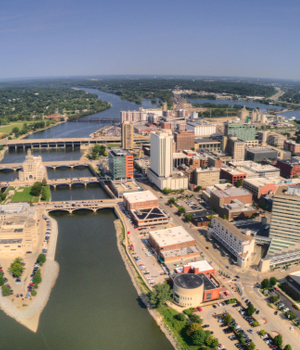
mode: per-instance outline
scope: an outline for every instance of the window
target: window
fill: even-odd
[[[211,293],[207,293],[206,296],[206,300],[211,300]]]

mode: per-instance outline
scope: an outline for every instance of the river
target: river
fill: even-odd
[[[60,266],[59,275],[48,302],[40,318],[40,323],[37,333],[32,332],[0,311],[0,333],[2,349],[35,350],[47,349],[52,350],[124,350],[171,350],[172,346],[166,338],[137,296],[136,291],[126,270],[116,245],[116,235],[113,223],[116,217],[111,210],[103,210],[96,214],[82,211],[75,214],[59,213],[53,213],[52,217],[57,220],[59,231],[56,258]]]
[[[231,107],[235,106],[233,105],[238,105],[242,107],[245,106],[250,108],[254,108],[258,107],[263,112],[268,111],[266,110],[271,109],[282,110],[283,108],[278,106],[265,104],[256,102],[246,101],[235,101],[221,100],[199,99],[195,99],[187,98],[185,99],[191,103],[195,103],[199,104],[208,103],[219,105],[222,105],[227,104]],[[294,110],[296,111],[286,112],[280,113],[280,115],[284,116],[288,119],[289,119],[293,116],[297,117],[296,118],[296,119],[300,119],[300,110]]]
[[[109,123],[95,122],[66,122],[42,131],[30,135],[26,138],[33,139],[37,139],[62,138],[66,138],[89,137],[90,134],[108,124]],[[108,101],[112,105],[110,109],[88,116],[81,118],[81,120],[87,120],[95,118],[119,118],[121,109],[126,110],[137,110],[141,107],[148,108],[156,108],[157,106],[151,103],[151,100],[147,99],[142,99],[142,106],[131,102],[121,100],[119,96],[112,94],[105,93],[95,89],[81,89],[91,93],[97,94],[98,98],[104,101]]]

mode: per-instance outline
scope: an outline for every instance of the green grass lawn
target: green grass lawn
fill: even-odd
[[[38,197],[35,197],[30,194],[31,188],[32,187],[21,187],[18,189],[23,189],[23,191],[21,192],[15,192],[14,196],[12,197],[11,202],[28,202],[32,200],[36,203],[38,202]]]
[[[23,128],[23,124],[27,121],[23,122],[25,121],[21,121],[17,122],[14,122],[7,125],[0,126],[0,133],[10,133],[14,127],[18,127],[21,130]]]

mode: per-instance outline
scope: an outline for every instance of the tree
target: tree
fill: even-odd
[[[265,289],[269,287],[269,279],[265,278],[267,279],[265,279],[261,282],[261,286],[264,290]]]
[[[258,322],[257,321],[253,321],[252,325],[253,327],[257,327],[258,326]]]
[[[3,285],[2,288],[2,292],[3,296],[8,296],[12,293],[11,292],[10,288],[5,285]]]
[[[22,260],[21,258],[16,258],[10,266],[10,268],[8,269],[11,273],[12,274],[16,276],[16,277],[20,277],[25,269],[21,264]]]
[[[273,341],[275,345],[279,347],[280,348],[282,347],[283,343],[283,339],[281,335],[279,334],[280,335],[276,335]]]
[[[168,204],[173,205],[175,205],[176,201],[175,198],[171,197],[173,198],[171,198],[168,200]]]
[[[299,175],[296,174],[295,176],[294,174],[294,178],[299,178]]]
[[[46,256],[43,254],[39,254],[38,258],[37,259],[40,266],[44,265],[42,264],[46,262]]]
[[[36,290],[32,290],[31,294],[32,296],[36,296],[37,295],[37,291]]]
[[[40,272],[40,270],[39,268],[36,272],[36,274],[32,277],[33,281],[33,284],[34,282],[36,289],[37,287],[40,282],[41,283],[42,280]]]
[[[249,316],[252,316],[254,314],[255,310],[255,309],[252,303],[251,302],[246,311]]]
[[[3,286],[5,282],[5,280],[3,276],[3,274],[1,274],[0,277],[0,286]]]
[[[252,341],[247,347],[248,350],[255,350],[256,348],[256,346]]]
[[[189,316],[190,321],[193,323],[197,323],[201,325],[202,325],[203,321],[203,319],[197,315],[193,314]]]
[[[175,316],[176,318],[176,319],[183,322],[184,321],[186,321],[186,318],[184,314],[183,313],[179,313]]]
[[[291,345],[287,344],[284,348],[283,350],[292,350],[292,349]]]
[[[202,186],[197,186],[194,190],[195,192],[199,192],[202,188]]]
[[[232,322],[232,318],[230,314],[226,314],[223,318],[223,319],[226,324],[230,324]]]
[[[292,320],[296,319],[297,315],[293,312],[292,311],[288,311],[286,314],[287,318],[291,320]]]
[[[273,303],[277,302],[280,298],[280,297],[276,295],[273,295],[269,297],[270,302]]]
[[[179,193],[183,193],[184,191],[184,189],[181,189],[180,188]]]
[[[266,331],[262,329],[260,332],[260,335],[264,335],[266,332]]]
[[[235,184],[236,187],[241,187],[243,184],[242,180],[237,180]]]
[[[200,346],[204,344],[205,339],[207,336],[204,330],[202,330],[200,325],[196,323],[191,323],[188,328],[187,333],[187,335],[191,336],[193,344],[196,345],[200,345]]]
[[[159,283],[155,285],[153,291],[148,294],[148,297],[151,304],[155,307],[159,307],[164,303],[167,301],[169,301],[173,298],[171,298],[172,294],[169,284],[165,283]]]
[[[186,214],[185,217],[186,221],[189,222],[193,220],[193,215],[191,214]]]
[[[43,178],[42,182],[42,186],[46,186],[47,185],[47,181],[46,178]]]
[[[164,193],[162,194],[167,194],[171,193],[171,189],[165,188],[164,188],[162,192]]]
[[[35,182],[31,189],[30,194],[34,196],[39,196],[41,194],[42,188],[42,183],[40,182]]]
[[[277,282],[277,281],[276,277],[271,277],[270,280],[270,284],[271,286],[275,286]]]
[[[19,132],[19,128],[18,127],[14,127],[12,130],[12,134],[13,132],[16,136]]]
[[[186,212],[185,208],[181,207],[179,207],[177,211],[179,214],[184,214]]]

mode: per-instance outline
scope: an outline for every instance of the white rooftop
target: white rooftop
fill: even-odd
[[[155,241],[159,247],[162,247],[193,241],[194,243],[194,239],[183,227],[179,226],[177,227],[170,228],[154,231],[150,231],[149,233],[150,235]]]
[[[198,268],[200,272],[203,271],[212,270],[214,269],[212,265],[206,260],[203,260],[199,261],[193,262],[186,264],[189,266],[196,268]]]
[[[125,193],[123,195],[129,203],[134,203],[148,201],[152,200],[156,200],[158,199],[151,191],[147,190],[148,191],[139,191],[135,192]]]

